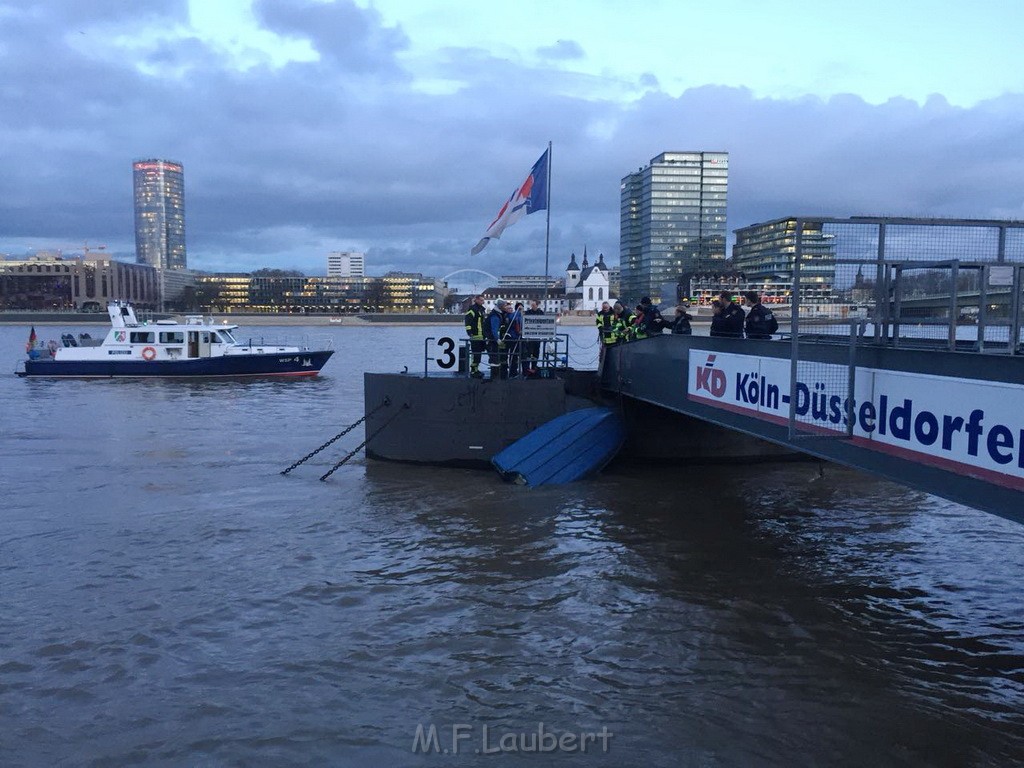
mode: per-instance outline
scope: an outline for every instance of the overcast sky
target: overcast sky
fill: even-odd
[[[0,253],[104,244],[115,254],[134,254],[131,160],[150,156],[180,161],[185,168],[188,265],[201,269],[295,268],[322,274],[330,250],[365,250],[370,274],[399,268],[439,275],[474,266],[496,274],[543,271],[544,214],[524,218],[475,258],[468,254],[507,196],[553,141],[551,271],[562,269],[570,251],[604,252],[610,264],[618,261],[620,180],[666,149],[730,151],[729,229],[794,213],[844,216],[874,214],[1024,219],[1024,17],[1018,1],[827,3],[779,0],[519,1],[512,5],[474,1],[352,0],[0,0]]]

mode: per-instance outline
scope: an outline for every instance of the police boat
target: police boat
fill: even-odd
[[[284,346],[236,341],[233,333],[239,326],[215,324],[212,317],[186,316],[183,322],[167,319],[144,324],[139,321],[132,306],[123,302],[112,302],[107,307],[112,326],[103,339],[93,339],[87,334],[63,334],[60,343],[52,340],[45,345],[36,343],[34,329],[26,349],[28,357],[15,373],[23,377],[249,377],[253,376],[306,377],[316,376],[334,353],[330,348],[314,350],[304,346]]]

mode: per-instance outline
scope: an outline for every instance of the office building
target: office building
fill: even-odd
[[[363,277],[365,273],[365,254],[361,252],[343,251],[329,253],[328,260],[327,275],[333,277]]]
[[[158,309],[160,298],[159,271],[148,266],[119,261],[102,254],[89,254],[82,258],[68,258],[50,253],[41,252],[27,258],[0,262],[0,310],[81,310],[104,311],[108,302],[116,300],[131,301],[138,309]]]
[[[133,170],[136,258],[137,263],[161,269],[187,269],[185,237],[185,221],[183,167],[179,163],[157,159],[147,159],[133,162]]]
[[[796,252],[797,218],[789,217],[751,225],[735,230],[736,240],[732,252],[734,266],[750,280],[792,281]],[[836,244],[834,235],[824,231],[823,224],[804,220],[801,241],[802,258],[800,264],[802,289],[826,296],[832,290],[835,279]]]
[[[382,277],[354,277],[283,275],[253,275],[241,273],[199,274],[196,279],[196,302],[201,308],[219,312],[237,312],[323,314],[394,312],[436,312],[443,307],[442,284],[438,279],[417,273],[392,272]]]
[[[621,294],[627,301],[636,303],[642,296],[649,296],[656,302],[673,300],[680,275],[687,272],[699,272],[720,267],[725,258],[726,242],[726,211],[728,176],[728,152],[665,152],[653,158],[649,165],[623,178],[621,186],[620,229],[620,270]]]

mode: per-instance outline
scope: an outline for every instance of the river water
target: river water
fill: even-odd
[[[362,415],[362,370],[420,369],[424,336],[449,334],[454,328],[308,328],[333,337],[337,353],[319,379],[307,381],[45,381],[0,374],[0,765],[413,766],[476,764],[661,766],[804,765],[1004,765],[1024,760],[1024,528],[1011,522],[840,468],[789,464],[748,467],[614,467],[593,481],[536,491],[503,484],[490,472],[412,467],[354,460],[322,484],[317,477],[363,438],[361,428],[285,478],[282,469]],[[7,326],[0,334],[12,371],[28,332]],[[593,329],[571,330],[581,346],[592,342]],[[584,363],[595,351],[575,346],[574,357]]]

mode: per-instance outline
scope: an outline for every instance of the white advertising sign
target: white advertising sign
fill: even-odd
[[[1012,384],[859,367],[856,372],[853,409],[853,443],[923,464],[941,467],[1003,486],[1024,490],[1024,386]],[[690,349],[687,394],[689,400],[781,424],[790,423],[790,360]],[[796,413],[802,428],[845,433],[848,422],[847,366],[806,362],[800,365],[810,373],[796,384]]]

